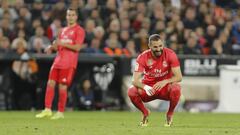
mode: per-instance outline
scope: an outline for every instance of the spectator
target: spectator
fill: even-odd
[[[204,47],[205,49],[206,47],[206,54],[208,54],[210,49],[211,47],[212,49],[213,42],[216,37],[217,39],[217,34],[216,27],[213,25],[209,25],[207,28],[207,32],[205,37],[206,41],[206,43]]]
[[[137,56],[137,51],[136,53],[135,46],[136,46],[134,40],[128,40],[126,44],[126,46],[127,47],[123,48],[123,54],[128,57],[133,57]]]
[[[115,0],[107,0],[106,5],[102,7],[100,12],[101,14],[101,18],[104,20],[106,20],[106,22],[111,21],[111,18],[108,18],[112,15],[110,14],[117,14],[117,4]]]
[[[0,39],[0,53],[8,53],[13,52],[11,50],[10,43],[9,39],[7,37],[3,37],[1,38]]]
[[[25,38],[28,42],[30,36],[34,35],[37,27],[43,27],[49,40],[53,41],[57,36],[58,31],[65,22],[65,8],[67,4],[77,9],[79,16],[78,21],[85,26],[87,33],[86,45],[91,49],[92,39],[97,38],[100,42],[100,50],[104,48],[107,41],[112,32],[116,33],[120,37],[116,39],[121,41],[123,48],[125,47],[127,39],[133,38],[136,43],[136,52],[141,52],[149,47],[146,45],[146,35],[157,33],[165,36],[168,46],[179,53],[183,53],[183,45],[186,45],[191,32],[196,32],[197,34],[198,43],[203,55],[208,55],[210,50],[213,48],[213,41],[219,39],[223,46],[224,54],[233,54],[238,47],[239,41],[237,20],[239,20],[239,14],[237,10],[233,10],[239,5],[239,0],[235,1],[230,1],[224,6],[216,2],[206,0],[202,1],[178,1],[161,1],[157,0],[141,1],[136,2],[128,0],[119,1],[115,0],[100,1],[96,0],[74,0],[70,2],[62,1],[58,1],[55,5],[53,4],[45,5],[38,1],[34,1],[31,6],[24,4],[23,0],[16,1],[16,4],[10,5],[7,0],[2,0],[0,12],[0,24],[4,36],[9,38],[11,43],[16,37],[17,39],[20,30],[25,30]],[[177,41],[172,42],[171,39],[177,37]],[[227,37],[220,36],[223,31]],[[35,42],[39,43],[42,41],[38,40]],[[121,44],[117,46],[121,49]],[[226,53],[224,49],[228,50]]]
[[[98,26],[95,28],[94,29],[93,34],[94,32],[94,37],[98,39],[100,42],[100,48],[101,50],[104,46],[104,39],[105,31],[102,26]]]
[[[23,43],[25,47],[27,47],[27,43],[25,38],[25,34],[24,30],[19,30],[18,33],[18,37],[13,40],[11,47],[15,49],[17,48],[18,41],[19,43],[20,41],[23,42],[25,43]]]
[[[100,18],[99,11],[98,9],[93,9],[90,16],[91,19],[94,20],[95,24],[98,26],[103,26],[103,20]]]
[[[192,8],[188,8],[186,12],[185,17],[183,21],[184,25],[185,28],[195,30],[199,25],[198,21],[194,18],[196,18],[196,10]]]
[[[107,55],[112,56],[121,56],[122,54],[122,49],[118,47],[118,41],[115,39],[109,39],[107,45],[104,49],[104,51]]]
[[[148,49],[148,34],[147,30],[143,29],[141,29],[138,34],[136,38],[135,36],[136,50],[138,53],[140,52],[144,52],[143,51]]]
[[[52,15],[53,16],[56,18],[61,20],[61,23],[62,21],[64,25],[65,23],[65,17],[66,15],[65,10],[65,6],[64,2],[60,1],[58,2],[53,6]]]
[[[96,26],[95,22],[93,21],[95,20],[89,19],[87,21],[86,19],[85,28],[86,33],[85,44],[86,42],[89,46],[91,42],[91,41],[94,37],[94,33],[93,32]]]
[[[240,46],[240,18],[239,16],[239,20],[234,23],[232,29],[233,38],[235,39],[237,45],[238,43]]]
[[[46,34],[49,40],[52,41],[57,38],[58,34],[60,31],[62,27],[61,26],[61,21],[58,19],[54,19],[52,23],[48,26]]]
[[[101,44],[99,39],[95,38],[93,39],[92,40],[90,46],[83,49],[82,52],[87,53],[89,53],[100,54],[104,52],[100,49],[100,46]]]
[[[0,0],[1,5],[0,12],[0,19],[2,19],[4,12],[7,13],[9,13],[9,16],[12,18],[10,18],[12,23],[14,21],[18,18],[18,15],[14,9],[15,8],[12,8],[9,4],[8,0],[2,0],[1,2]]]
[[[26,6],[22,6],[24,7],[20,7],[19,12],[19,18],[25,20],[23,21],[27,21],[26,22],[29,26],[31,24],[32,16],[31,12],[29,10]]]
[[[38,71],[38,66],[36,62],[32,59],[30,59],[30,57],[26,51],[26,45],[23,41],[19,41],[15,49],[16,49],[16,53],[19,55],[20,59],[21,60],[15,60],[12,65],[13,77],[12,76],[13,82],[13,109],[15,109],[28,110],[36,107],[36,74]]]
[[[132,26],[135,32],[139,32],[140,28],[141,30],[142,23],[144,19],[144,14],[140,13],[139,12],[136,16],[136,17],[133,21]]]
[[[44,32],[43,28],[39,26],[39,27],[36,28],[35,35],[31,37],[28,44],[29,44],[28,46],[28,50],[35,53],[43,53],[44,49],[49,45],[50,45],[50,42],[48,38],[44,36]]]
[[[113,19],[110,23],[108,31],[109,33],[113,32],[118,33],[120,32],[120,23],[118,19]]]
[[[34,19],[32,22],[29,34],[31,34],[28,36],[32,37],[30,36],[34,35],[37,28],[38,27],[42,27],[42,24],[40,19]]]
[[[41,18],[41,14],[44,6],[42,2],[40,1],[34,1],[32,5],[32,7],[30,11],[32,15],[32,19],[37,19],[38,17],[38,20],[40,16]]]
[[[0,41],[4,36],[3,31],[0,27]]]
[[[22,54],[24,51],[27,55],[26,47],[27,49],[27,44],[26,40],[19,38],[15,40],[15,44],[12,44],[11,48],[15,51],[16,51],[17,54]]]
[[[201,53],[201,51],[199,45],[197,43],[197,37],[193,36],[190,36],[187,41],[187,43],[184,47],[184,54],[190,54],[195,55],[193,54],[197,55],[195,54],[200,55]]]
[[[82,11],[84,15],[84,17],[85,19],[89,17],[91,13],[91,12],[93,9],[97,9],[98,3],[98,1],[96,0],[88,0],[85,6]]]
[[[228,39],[229,35],[228,33],[223,31],[223,32],[220,33],[219,39],[222,45],[223,49],[223,53],[226,54],[231,54],[231,46],[230,41],[229,37]]]
[[[52,15],[51,8],[46,6],[44,7],[43,8],[41,14],[41,20],[40,18],[43,28],[46,30],[51,23],[53,22],[52,17]]]
[[[8,37],[11,42],[15,37],[14,38],[14,33],[11,27],[11,23],[9,19],[5,18],[4,17],[1,21],[1,24],[0,25],[4,36]]]
[[[89,110],[93,109],[94,101],[94,93],[92,88],[92,84],[91,84],[90,80],[86,79],[87,80],[84,80],[81,88],[77,90],[77,92],[79,100],[79,109],[82,110]]]
[[[221,41],[216,39],[215,41],[214,39],[213,46],[210,51],[210,54],[213,55],[223,55],[224,53],[223,54],[223,49]]]
[[[121,19],[120,25],[120,29],[123,30],[128,30],[131,35],[134,33],[134,30],[131,28],[130,21],[129,19],[123,19],[122,21]]]
[[[120,33],[120,38],[119,39],[122,47],[124,48],[127,44],[127,43],[130,39],[130,35],[128,31],[126,30],[122,30]]]
[[[32,36],[30,34],[26,35],[26,33],[30,33],[29,30],[28,26],[27,25],[27,24],[24,19],[20,18],[19,18],[16,23],[15,29],[15,33],[17,33],[14,35],[18,36],[15,38],[19,37],[19,31],[23,31],[24,33],[24,37],[27,41],[29,38],[29,36]]]

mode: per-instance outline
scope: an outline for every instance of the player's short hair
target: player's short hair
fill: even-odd
[[[151,41],[156,41],[161,40],[161,36],[158,34],[152,34],[149,38],[149,43],[150,45]]]
[[[156,41],[161,40],[163,43],[164,45],[165,43],[166,42],[162,39],[161,35],[157,34],[154,34],[150,35],[148,43],[148,45],[152,45],[151,44],[152,41]]]
[[[77,8],[70,7],[66,10],[76,11],[75,12],[78,17],[78,12]]]

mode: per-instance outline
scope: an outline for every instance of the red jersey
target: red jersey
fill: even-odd
[[[180,66],[179,61],[174,51],[170,49],[164,47],[163,52],[160,57],[157,58],[153,57],[153,56],[150,49],[147,50],[140,54],[137,59],[136,62],[135,72],[143,72],[144,74],[143,78],[142,83],[152,86],[159,81],[171,78],[173,74],[171,70],[172,67],[176,67]]]
[[[78,54],[80,54],[76,51],[71,50],[67,48],[60,46],[58,46],[58,52],[53,64],[54,69],[55,68],[64,69],[70,68],[74,68],[76,69],[78,61]],[[77,24],[76,25],[69,27],[64,27],[61,31],[58,37],[60,41],[71,45],[75,45],[77,44],[82,45],[83,42],[85,37],[85,32],[83,28]]]

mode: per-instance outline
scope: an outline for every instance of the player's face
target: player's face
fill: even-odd
[[[76,23],[77,21],[77,17],[78,19],[76,12],[73,10],[67,10],[67,16],[66,14],[67,23],[70,25],[72,25]]]
[[[159,41],[151,41],[150,45],[149,46],[150,50],[151,48],[152,53],[155,57],[159,57],[162,53],[164,46],[164,44],[162,40],[157,40]]]

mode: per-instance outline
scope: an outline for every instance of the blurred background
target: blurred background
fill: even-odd
[[[56,37],[59,30],[66,25],[65,19],[66,9],[70,6],[78,9],[79,16],[78,23],[86,30],[86,37],[79,58],[79,62],[76,75],[72,85],[68,91],[68,97],[67,110],[133,110],[135,109],[129,101],[126,93],[131,81],[132,69],[134,68],[136,56],[148,48],[148,36],[152,34],[160,34],[166,42],[166,46],[175,51],[178,55],[181,65],[181,69],[185,79],[181,82],[183,94],[178,109],[179,111],[204,112],[208,112],[217,110],[231,112],[240,112],[240,99],[235,95],[240,95],[240,5],[240,0],[0,0],[1,7],[0,10],[0,110],[38,110],[43,108],[46,83],[51,65],[56,54],[45,54],[43,51]],[[161,101],[156,101],[146,104],[151,108],[157,111],[166,111],[168,103]],[[54,107],[56,108],[57,102],[57,98],[55,98]]]

